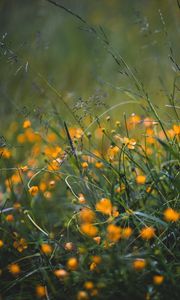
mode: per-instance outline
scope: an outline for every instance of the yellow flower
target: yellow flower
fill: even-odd
[[[29,192],[31,196],[35,196],[38,192],[39,190],[38,186],[33,186],[29,188]]]
[[[153,279],[154,284],[158,285],[162,284],[164,280],[164,276],[160,275],[155,275],[154,274]]]
[[[111,215],[112,209],[112,204],[110,200],[106,198],[102,198],[99,202],[96,203],[96,210],[101,212],[102,213],[107,215]]]
[[[121,124],[120,121],[116,121],[115,124],[116,127],[120,127]]]
[[[114,157],[120,150],[118,146],[110,146],[108,150],[108,155],[112,160]]]
[[[93,261],[90,265],[90,271],[92,271],[96,270],[97,266],[98,265],[94,262]]]
[[[40,298],[47,296],[46,295],[46,291],[45,286],[41,285],[37,285],[36,288],[36,295]]]
[[[8,266],[9,272],[13,275],[17,276],[21,271],[20,267],[17,263],[13,263]]]
[[[97,235],[98,231],[97,227],[96,227],[90,223],[85,223],[80,226],[82,227],[80,227],[82,232],[87,235],[91,237],[95,237]]]
[[[140,270],[144,269],[146,266],[146,261],[143,259],[137,259],[133,261],[133,267],[134,269],[139,271]]]
[[[140,234],[142,238],[143,239],[148,240],[154,237],[155,235],[155,230],[154,228],[150,226],[151,227],[145,227],[141,230]]]
[[[84,169],[88,168],[88,163],[86,162],[82,162],[81,165],[83,169],[84,167]]]
[[[72,257],[68,259],[67,264],[67,268],[73,271],[77,269],[78,265],[78,263],[77,258],[73,257]]]
[[[45,243],[41,245],[41,250],[44,254],[49,255],[51,254],[53,250],[52,246],[46,243]]]
[[[141,120],[140,116],[139,116],[134,113],[128,118],[127,123],[127,127],[129,130],[135,128],[135,126],[141,122]]]
[[[120,239],[121,235],[121,229],[120,227],[113,224],[109,224],[111,225],[108,225],[107,230],[107,236],[108,240],[110,240],[112,242],[116,242]]]
[[[146,176],[142,175],[138,175],[136,178],[136,183],[139,184],[145,184],[146,180]]]
[[[163,215],[164,213],[164,219],[168,222],[177,222],[179,220],[180,216],[180,214],[175,210],[171,208],[167,208],[164,212]]]
[[[28,119],[24,121],[23,124],[23,128],[25,129],[31,127],[31,121]]]
[[[21,252],[26,249],[27,249],[28,245],[27,247],[27,243],[25,239],[23,238],[18,239],[20,240],[14,241],[13,245],[15,249],[16,248],[19,252]]]
[[[2,240],[0,240],[0,248],[2,248],[4,244]]]

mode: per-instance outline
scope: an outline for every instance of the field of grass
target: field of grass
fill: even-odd
[[[131,1],[87,1],[87,6],[81,1],[43,1],[23,4],[3,1],[0,7],[2,27],[0,46],[0,66],[2,71],[0,75],[1,118],[0,145],[0,300],[29,300],[33,299],[82,300],[127,300],[178,300],[180,293],[180,163],[179,83],[180,77],[178,30],[179,1],[136,1],[129,7]],[[42,24],[42,18],[44,23],[42,38],[36,36],[36,44],[31,36]],[[28,15],[34,20],[36,29],[29,28]],[[57,37],[59,28],[60,36],[66,45],[60,47]],[[117,41],[118,30],[127,34]],[[24,32],[20,27],[24,23]],[[125,45],[119,44],[124,39]],[[19,34],[15,35],[15,27]]]

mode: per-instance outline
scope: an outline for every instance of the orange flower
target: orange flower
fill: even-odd
[[[162,284],[164,280],[164,276],[160,275],[155,275],[154,274],[153,279],[154,284],[158,285]]]
[[[135,128],[135,126],[141,122],[141,120],[140,116],[139,116],[134,113],[128,118],[127,123],[128,130],[129,129]]]
[[[125,190],[125,185],[123,183],[118,187],[116,188],[115,192],[118,193],[119,193]]]
[[[59,269],[54,271],[54,275],[60,279],[64,279],[68,276],[68,272],[65,270],[63,269]]]
[[[130,139],[126,137],[125,136],[122,140],[123,144],[125,144],[128,148],[128,149],[132,150],[135,149],[136,141],[135,139]]]
[[[151,128],[147,128],[146,131],[146,142],[150,144],[154,144],[155,142],[154,134],[154,130]]]
[[[31,121],[28,119],[24,121],[23,126],[24,129],[31,127]]]
[[[136,183],[139,184],[145,184],[146,180],[146,176],[142,175],[138,175],[136,178]]]
[[[43,181],[41,182],[40,182],[39,186],[39,190],[43,192],[45,192],[45,191],[47,188],[47,184]]]
[[[4,244],[2,240],[0,240],[0,248],[2,248]]]
[[[71,251],[74,249],[74,246],[72,242],[67,242],[64,247],[66,249],[64,250]]]
[[[9,222],[13,222],[14,220],[14,216],[12,214],[8,214],[6,217],[6,221]]]
[[[28,171],[28,166],[26,164],[25,166],[21,166],[20,168],[22,172],[24,172]]]
[[[78,265],[78,263],[77,258],[73,257],[72,257],[68,259],[67,264],[67,268],[73,271],[77,269]]]
[[[146,266],[146,261],[143,259],[137,259],[133,261],[133,268],[138,271],[144,269]]]
[[[119,147],[115,146],[110,146],[108,150],[108,155],[110,159],[114,159],[115,155],[120,151]]]
[[[78,196],[79,203],[81,204],[85,204],[86,202],[86,200],[83,194],[81,192]]]
[[[156,122],[152,119],[148,117],[146,117],[143,121],[144,126],[147,127],[151,127],[156,124],[158,123]]]
[[[99,169],[103,168],[104,166],[105,165],[101,162],[99,161],[95,163],[95,167]]]
[[[94,285],[92,281],[86,281],[84,284],[84,288],[88,290],[90,290],[94,288]]]
[[[14,241],[13,245],[15,249],[16,248],[19,252],[21,252],[26,249],[27,249],[28,245],[27,247],[27,243],[25,239],[24,238],[20,238],[20,240]]]
[[[56,159],[62,152],[62,151],[61,147],[58,146],[54,147],[50,146],[46,146],[44,150],[45,155],[51,158],[52,158]]]
[[[115,218],[119,216],[119,213],[117,207],[113,206],[112,211],[112,216]]]
[[[36,295],[40,298],[47,296],[46,295],[46,291],[45,286],[41,285],[37,285],[36,288]]]
[[[17,137],[17,142],[20,144],[24,144],[26,141],[26,135],[24,134],[19,134]]]
[[[81,225],[81,231],[85,234],[91,237],[95,237],[97,235],[98,231],[97,227],[96,227],[93,225],[89,223],[85,223]]]
[[[6,159],[8,159],[12,156],[12,152],[8,149],[4,148],[0,148],[0,152],[2,157]]]
[[[69,128],[69,132],[72,139],[76,138],[79,139],[83,136],[83,132],[82,129],[78,128]]]
[[[99,236],[97,236],[92,239],[99,245],[101,241],[101,237]]]
[[[79,291],[77,295],[77,300],[88,300],[89,298],[89,297],[86,291]]]
[[[81,222],[88,223],[92,223],[95,219],[95,214],[92,209],[88,208],[83,208],[80,212],[79,217]]]
[[[20,267],[17,263],[13,263],[8,266],[9,272],[13,275],[17,276],[21,271]]]
[[[41,246],[41,250],[44,254],[49,255],[51,254],[53,250],[51,245],[47,244],[48,243],[43,243]]]
[[[175,210],[171,208],[167,208],[164,212],[163,215],[164,213],[164,219],[168,222],[177,222],[179,220],[180,216],[180,214]]]
[[[180,126],[178,125],[173,125],[173,129],[176,135],[179,135],[180,133]]]
[[[155,230],[154,228],[150,226],[151,227],[145,227],[141,230],[140,234],[142,238],[143,239],[148,240],[154,237],[155,235]]]
[[[102,213],[107,215],[111,215],[112,209],[112,204],[110,200],[106,198],[102,198],[99,202],[96,203],[96,210],[101,212]]]
[[[126,238],[125,239],[129,238],[132,234],[132,228],[130,227],[125,227],[124,229],[123,227],[122,234],[122,238]]]
[[[103,261],[102,260],[101,256],[97,255],[93,255],[95,256],[92,256],[92,261],[98,265],[99,264]]]
[[[31,129],[33,128],[27,128],[25,132],[25,135],[27,139],[30,143],[40,142],[41,138],[41,136],[37,133],[36,133]]]
[[[13,208],[17,210],[20,210],[21,206],[22,205],[18,202],[16,202],[13,204]]]
[[[48,133],[47,137],[47,141],[50,143],[52,143],[56,141],[57,139],[57,135],[55,133],[51,132],[52,133]]]
[[[56,171],[60,169],[61,164],[61,160],[57,158],[57,159],[52,160],[49,164],[48,166],[48,170],[52,171]]]
[[[35,196],[38,192],[39,190],[38,186],[33,186],[29,188],[29,192],[31,196]]]
[[[120,227],[113,224],[109,224],[111,225],[108,225],[107,230],[107,236],[108,240],[110,240],[112,242],[116,242],[120,239],[121,235],[121,229]]]

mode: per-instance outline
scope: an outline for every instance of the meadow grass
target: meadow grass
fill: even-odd
[[[131,100],[107,106],[98,95],[88,101],[79,100],[74,107],[70,106],[54,86],[40,74],[37,75],[66,108],[71,116],[68,120],[58,110],[58,106],[52,104],[50,121],[38,110],[24,113],[24,117],[11,123],[5,135],[0,141],[0,170],[1,174],[0,189],[0,295],[2,299],[73,299],[81,300],[96,299],[117,299],[174,300],[179,299],[180,290],[179,241],[180,217],[179,192],[179,140],[180,136],[178,96],[179,67],[171,51],[171,60],[174,70],[172,89],[169,93],[168,102],[164,110],[169,116],[164,120],[136,73],[126,62],[123,57],[115,52],[102,28],[97,29],[88,24],[84,19],[69,10],[64,9],[84,24],[89,32],[97,37],[112,57],[122,72],[128,79],[131,86],[122,90]],[[128,104],[137,106],[139,113],[130,114],[124,107]],[[124,112],[123,117],[115,118],[115,111]],[[99,106],[103,106],[103,112],[99,111]],[[95,103],[92,109],[91,102]]]

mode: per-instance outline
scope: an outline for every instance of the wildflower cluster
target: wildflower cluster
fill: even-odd
[[[150,299],[156,295],[160,295],[160,289],[163,285],[169,295],[180,273],[177,265],[178,251],[177,237],[180,217],[178,199],[178,161],[179,125],[173,124],[171,128],[161,130],[159,122],[150,117],[144,118],[133,113],[126,121],[126,131],[119,121],[113,122],[111,117],[112,128],[105,128],[107,117],[91,131],[91,138],[87,137],[81,128],[68,128],[68,137],[64,128],[54,128],[46,134],[41,127],[37,133],[33,128],[33,122],[27,118],[22,124],[13,123],[12,138],[16,137],[16,142],[23,147],[21,150],[1,148],[2,161],[4,165],[0,187],[1,225],[0,253],[2,258],[0,270],[2,293],[7,298],[10,290],[17,294],[20,286],[29,293],[29,288],[33,296],[43,299],[49,297],[57,300],[60,292],[61,299],[94,299],[105,299],[111,297],[126,299],[134,294],[141,299]],[[167,270],[170,263],[172,267],[174,276],[173,282]],[[133,290],[137,283],[141,285],[138,291]],[[127,287],[130,281],[133,287]],[[11,168],[15,160],[16,166]]]

